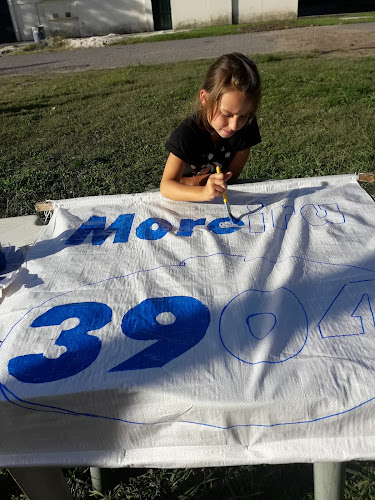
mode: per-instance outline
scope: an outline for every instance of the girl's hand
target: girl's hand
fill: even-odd
[[[226,173],[216,173],[209,176],[206,184],[203,190],[202,195],[202,201],[211,201],[216,198],[220,196],[225,192],[227,188],[226,183],[232,176],[232,172],[228,172]]]
[[[160,186],[161,194],[165,197],[177,201],[190,201],[194,202],[211,201],[215,198],[221,196],[227,188],[226,183],[233,175],[232,171],[225,173],[215,173],[211,175],[198,175],[194,177],[188,178],[183,177],[183,173],[186,166],[185,162],[174,155],[170,152],[164,171]]]

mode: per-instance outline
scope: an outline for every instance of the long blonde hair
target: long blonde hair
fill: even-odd
[[[226,92],[233,90],[237,90],[242,92],[247,96],[252,99],[253,105],[253,109],[249,120],[253,119],[259,106],[261,94],[261,83],[259,74],[255,63],[240,53],[231,53],[219,57],[209,68],[204,81],[202,87],[207,93],[207,99],[204,106],[198,96],[195,105],[195,114],[197,121],[201,121],[202,125],[208,130],[211,130],[210,121],[213,117],[222,96]]]

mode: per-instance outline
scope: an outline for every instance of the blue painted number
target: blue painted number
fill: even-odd
[[[109,370],[111,372],[161,367],[193,347],[204,337],[210,321],[210,311],[202,302],[192,297],[182,296],[172,296],[174,297],[150,298],[145,300],[127,312],[122,320],[122,331],[127,337],[137,340],[156,340],[156,342],[130,358]]]
[[[47,358],[42,353],[19,356],[10,360],[8,366],[9,373],[21,382],[30,383],[42,383],[56,381],[76,374],[88,367],[97,357],[101,348],[101,342],[99,338],[87,334],[88,332],[102,328],[111,321],[112,311],[107,305],[95,302],[85,302],[54,306],[33,321],[31,327],[43,327],[55,325],[59,325],[64,321],[71,318],[79,318],[79,324],[75,327],[68,330],[63,330],[54,344],[66,347],[66,352],[54,359]]]

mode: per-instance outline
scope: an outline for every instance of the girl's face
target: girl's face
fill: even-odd
[[[253,104],[252,99],[247,96],[242,92],[238,90],[231,90],[224,93],[219,100],[212,116],[209,121],[211,126],[221,138],[229,138],[237,131],[241,129],[248,122],[253,110]],[[203,89],[200,94],[202,104],[205,105],[207,101],[207,92]]]

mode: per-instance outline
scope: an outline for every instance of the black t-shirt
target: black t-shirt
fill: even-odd
[[[222,138],[217,144],[213,142],[210,132],[197,122],[193,115],[183,121],[174,131],[165,145],[165,148],[186,163],[185,170],[183,176],[188,177],[216,172],[215,162],[221,163],[223,173],[227,171],[230,163],[234,155],[237,151],[241,151],[261,142],[260,134],[256,118],[243,127],[230,137],[226,139]]]

